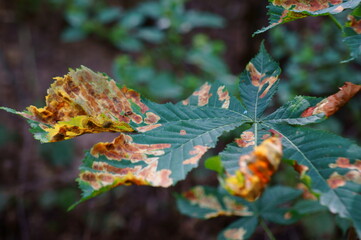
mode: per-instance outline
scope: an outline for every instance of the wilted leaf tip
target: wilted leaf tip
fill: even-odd
[[[354,84],[350,82],[345,82],[345,83],[340,89],[338,92],[328,97],[320,102],[315,106],[307,108],[301,115],[303,117],[307,117],[318,114],[323,113],[328,117],[334,114],[343,106],[355,95],[361,90],[361,85]]]

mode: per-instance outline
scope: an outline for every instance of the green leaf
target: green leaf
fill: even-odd
[[[292,125],[304,125],[319,122],[325,119],[325,114],[321,113],[305,117],[302,116],[303,112],[308,108],[316,105],[324,99],[311,97],[296,96],[295,98],[274,112],[263,119],[267,123],[275,124],[278,123],[284,123]]]
[[[219,156],[214,156],[205,160],[205,167],[210,170],[216,171],[218,174],[222,174],[224,170],[222,164],[221,160]]]
[[[203,27],[207,27],[218,28],[224,27],[225,23],[224,24],[224,19],[217,15],[208,13],[191,10],[187,11],[184,17],[184,23],[182,24],[189,24],[191,28]]]
[[[353,59],[357,59],[360,55],[361,57],[361,35],[359,34],[360,35],[355,35],[349,36],[344,38],[343,41],[350,50],[351,54],[351,56]]]
[[[246,107],[247,111],[247,115],[251,117],[255,123],[260,118],[272,99],[272,97],[276,91],[279,82],[278,77],[281,71],[277,63],[270,57],[265,48],[263,44],[262,44],[259,52],[256,57],[251,60],[246,67],[246,70],[241,74],[240,81],[240,92],[242,100]]]
[[[337,14],[347,9],[352,9],[356,7],[360,4],[361,0],[351,0],[329,1],[312,0],[310,1],[292,1],[270,0],[268,7],[269,22],[269,26],[263,28],[254,33],[258,34],[266,31],[280,24],[286,23],[292,21],[310,16],[315,16],[331,14]]]
[[[294,200],[299,197],[302,193],[302,191],[293,188],[280,186],[274,186],[276,187],[271,187],[266,190],[260,199],[260,200],[255,203],[259,206],[258,208],[261,215],[264,219],[272,222],[280,224],[289,224],[293,223],[299,219],[293,217],[291,213],[291,209],[288,207],[283,207],[282,205]]]
[[[159,44],[160,43],[164,40],[165,34],[161,31],[156,28],[140,28],[136,36],[147,41],[151,43]]]

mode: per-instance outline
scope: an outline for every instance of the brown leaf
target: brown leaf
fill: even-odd
[[[303,117],[309,117],[309,116],[318,114],[323,113],[328,117],[334,114],[343,106],[355,95],[361,90],[361,85],[357,85],[350,82],[345,82],[344,86],[342,86],[338,92],[328,97],[317,104],[316,106],[307,108],[301,115]]]

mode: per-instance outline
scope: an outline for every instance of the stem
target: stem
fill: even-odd
[[[260,219],[260,223],[264,230],[267,236],[270,240],[276,240],[276,239],[269,228],[268,227],[266,223],[265,223],[263,219]]]
[[[337,26],[342,32],[343,28],[343,27],[341,23],[332,15],[328,15],[331,19]]]

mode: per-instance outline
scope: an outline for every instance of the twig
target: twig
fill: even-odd
[[[263,219],[260,219],[260,223],[264,230],[267,236],[270,240],[276,240],[276,239],[269,228],[268,227],[266,223],[265,223]]]

